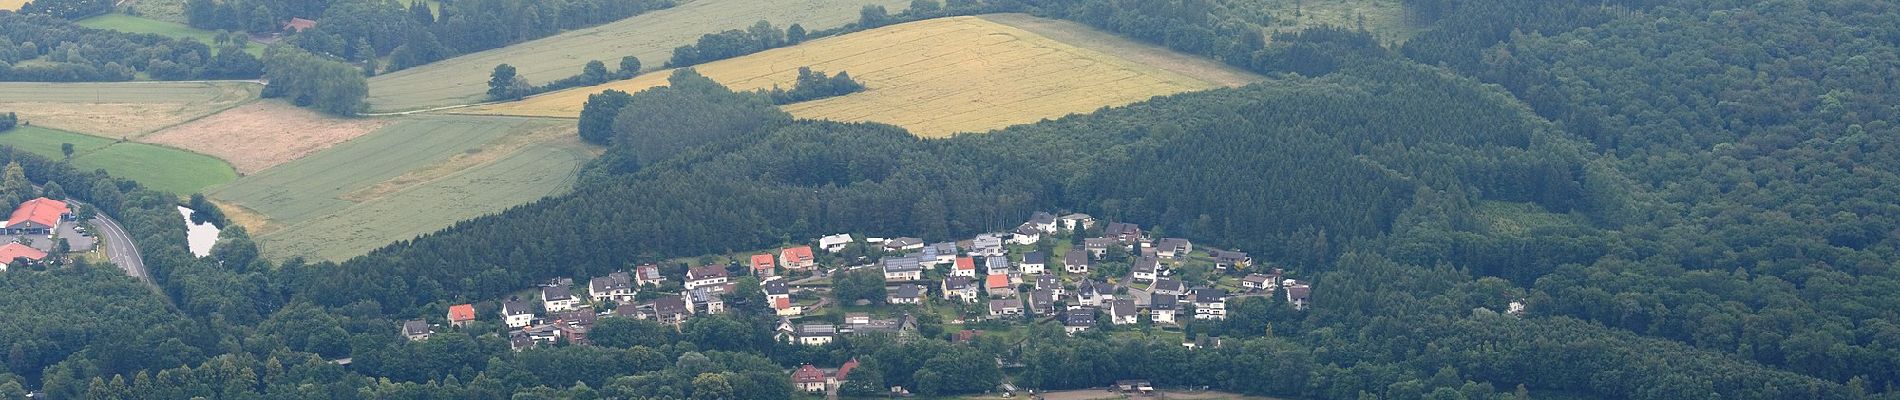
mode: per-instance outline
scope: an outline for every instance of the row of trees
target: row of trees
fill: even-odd
[[[517,69],[508,64],[498,64],[490,75],[488,95],[491,100],[514,100],[536,94],[576,87],[595,85],[615,80],[631,78],[639,74],[642,66],[639,59],[634,56],[621,57],[617,71],[609,72],[605,64],[598,60],[592,60],[583,66],[583,70],[578,74],[550,82],[544,85],[533,85],[526,78],[519,75]]]
[[[777,87],[761,93],[771,98],[772,103],[782,105],[845,95],[861,91],[865,89],[863,85],[850,77],[848,72],[840,71],[834,76],[828,76],[824,71],[815,71],[807,67],[800,67],[794,86],[790,91]]]
[[[95,15],[109,12],[116,3],[111,0],[33,0],[20,6],[18,12],[24,14],[40,14],[72,20],[76,20]]]
[[[195,40],[170,38],[151,34],[142,35],[80,27],[66,20],[40,14],[4,13],[0,16],[0,81],[37,81],[60,82],[87,81],[122,81],[134,79],[141,71],[155,79],[170,80],[255,78],[262,73],[262,63],[235,44],[228,44],[217,50]]]
[[[972,15],[984,13],[1021,11],[1025,6],[1014,0],[1001,0],[985,3],[972,0],[952,1],[948,8],[933,0],[914,0],[905,12],[893,15],[880,5],[868,5],[861,9],[859,20],[853,24],[825,30],[811,31],[796,23],[782,29],[762,20],[744,30],[733,29],[701,36],[695,43],[675,48],[670,59],[664,66],[668,68],[685,67],[755,53],[769,49],[795,45],[811,39],[876,28],[893,24],[956,15]]]

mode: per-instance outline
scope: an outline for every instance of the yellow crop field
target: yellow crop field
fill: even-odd
[[[830,73],[847,72],[868,87],[865,92],[789,105],[783,108],[797,117],[851,122],[874,121],[901,126],[922,137],[944,137],[960,132],[979,132],[1136,102],[1158,96],[1248,82],[1229,78],[1228,70],[1219,80],[1191,77],[1192,69],[1144,64],[1113,54],[1121,51],[1098,43],[1070,44],[1013,25],[1031,17],[1010,15],[1011,25],[980,17],[951,17],[902,24],[830,38],[697,66],[698,72],[740,91],[791,85],[799,67],[807,66]],[[664,84],[668,71],[659,71],[628,80],[546,94],[516,102],[463,109],[457,113],[567,117],[577,117],[588,95],[609,89],[635,92]],[[1195,58],[1181,54],[1176,60]]]
[[[29,0],[0,0],[0,10],[15,11],[22,7]]]

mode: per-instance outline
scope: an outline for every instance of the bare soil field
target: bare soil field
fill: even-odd
[[[297,159],[375,131],[394,122],[389,119],[348,119],[329,116],[275,100],[265,100],[235,108],[141,137],[139,141],[168,145],[218,157],[229,162],[242,174],[250,174]]]
[[[256,99],[262,85],[234,82],[202,83],[183,82],[122,82],[118,83],[0,83],[0,110],[15,111],[32,124],[69,131],[113,138],[137,138],[145,134],[221,111]]]

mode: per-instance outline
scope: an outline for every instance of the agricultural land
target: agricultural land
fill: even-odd
[[[294,160],[364,135],[393,123],[391,119],[355,119],[334,117],[291,105],[278,100],[263,100],[244,105],[141,137],[139,141],[176,147],[214,156],[228,161],[242,174],[253,174],[268,168]]]
[[[374,248],[449,226],[456,222],[568,191],[581,164],[595,155],[594,150],[577,142],[572,121],[530,118],[447,116],[413,116],[364,136],[243,178],[209,194],[263,243],[266,254],[277,259],[295,256],[335,260],[363,254]]]
[[[17,10],[23,6],[29,0],[0,0],[0,10],[12,11]]]
[[[134,180],[148,187],[179,194],[196,193],[208,187],[232,181],[238,177],[230,165],[213,157],[172,148],[140,143],[128,142],[28,125],[0,135],[0,145],[6,145],[55,159],[63,158],[62,144],[71,143],[75,149],[72,164],[84,170],[101,169],[115,177]]]
[[[145,134],[231,108],[256,99],[262,85],[239,82],[198,83],[190,82],[55,83],[9,83],[0,83],[0,109],[14,111],[35,125],[113,138],[137,138]]]
[[[733,29],[744,29],[764,19],[779,27],[797,23],[810,30],[825,29],[843,25],[856,20],[862,7],[869,4],[882,5],[893,13],[902,11],[909,2],[905,0],[696,0],[667,9],[655,11],[619,21],[506,47],[469,54],[406,70],[384,74],[370,79],[370,102],[373,112],[405,111],[485,102],[486,81],[496,65],[505,63],[516,67],[522,77],[540,83],[575,75],[589,60],[601,60],[611,65],[623,56],[636,55],[645,65],[658,66],[670,59],[672,50],[679,46],[694,43],[701,35]]]
[[[213,41],[215,32],[191,27],[180,23],[128,15],[119,13],[109,13],[76,21],[77,25],[98,29],[104,29],[141,34],[155,34],[169,37],[194,40],[213,47],[214,51],[219,47]],[[251,54],[261,56],[265,46],[252,42],[246,42],[244,49]]]
[[[1146,100],[1155,96],[1250,83],[1260,78],[1209,61],[1130,41],[1078,25],[1013,15],[941,18],[880,28],[696,66],[697,71],[738,91],[791,86],[800,66],[834,73],[847,72],[869,89],[860,93],[789,105],[784,109],[801,118],[891,123],[924,137],[944,137],[960,132],[979,132]],[[588,95],[609,89],[633,92],[664,84],[667,73],[659,72],[597,86],[550,93],[521,101],[454,110],[459,113],[561,117],[577,117]],[[1036,32],[1049,32],[1066,42]]]

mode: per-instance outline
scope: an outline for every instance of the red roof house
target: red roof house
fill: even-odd
[[[821,370],[809,364],[806,364],[797,369],[792,375],[792,380],[795,386],[799,389],[808,392],[821,392],[826,390],[828,375]]]
[[[283,25],[283,30],[287,32],[299,32],[316,27],[317,23],[316,21],[302,18],[292,18]]]
[[[751,264],[751,268],[754,274],[758,276],[774,276],[774,269],[776,265],[775,260],[771,254],[757,254],[750,257]]]
[[[461,326],[471,321],[475,320],[476,316],[474,308],[470,303],[450,306],[448,314],[448,319],[453,326]]]
[[[841,384],[848,380],[848,374],[859,365],[859,361],[854,357],[839,368],[835,376],[836,383]]]
[[[47,255],[47,253],[23,244],[15,242],[0,246],[0,270],[5,270],[15,260],[21,258],[36,262],[44,259]]]
[[[779,259],[786,269],[805,269],[815,266],[815,259],[813,253],[813,249],[809,246],[797,246],[783,249],[780,254]]]
[[[6,229],[16,234],[49,234],[65,216],[71,214],[71,210],[64,202],[41,197],[24,202],[12,212],[6,223]]]
[[[965,256],[956,258],[954,264],[954,268],[951,275],[956,276],[964,276],[975,277],[975,268],[973,258],[974,257]]]

